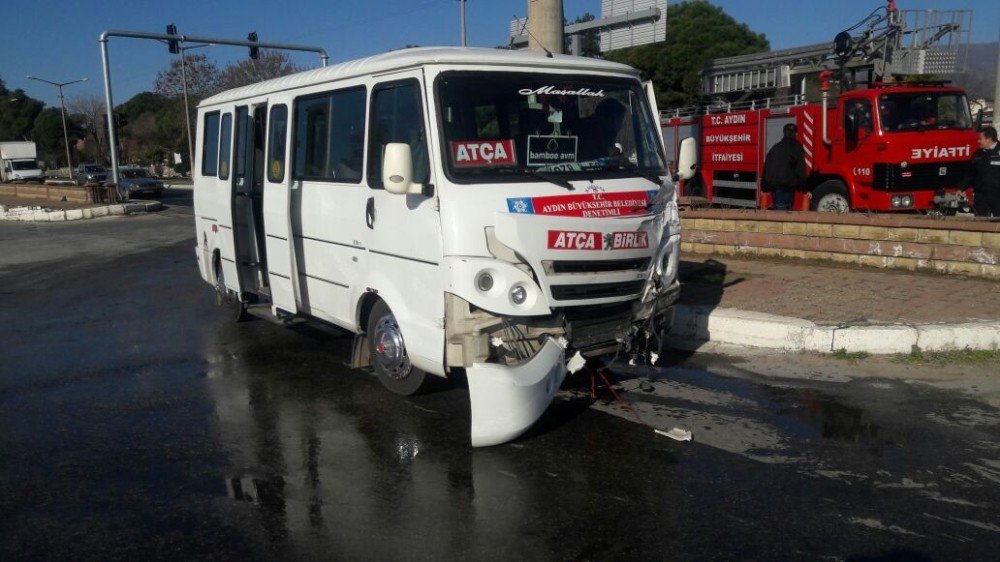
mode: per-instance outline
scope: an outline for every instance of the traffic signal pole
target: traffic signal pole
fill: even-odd
[[[152,33],[118,30],[106,30],[100,36],[99,41],[101,50],[105,93],[108,121],[108,132],[111,155],[112,181],[117,185],[119,178],[119,169],[117,145],[117,135],[113,115],[113,103],[108,46],[108,38],[115,37],[154,40],[167,43],[176,42],[211,43],[217,45],[244,46],[252,49],[259,48],[319,53],[322,66],[327,66],[329,59],[327,52],[320,47],[280,43],[273,43],[245,40],[238,40],[177,34]]]

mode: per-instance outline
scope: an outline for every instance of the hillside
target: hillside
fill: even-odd
[[[970,99],[981,98],[993,99],[994,95],[997,70],[998,42],[980,43],[967,45],[965,54],[959,58],[961,63],[964,58],[965,71],[954,74],[948,77],[957,85],[967,89]]]

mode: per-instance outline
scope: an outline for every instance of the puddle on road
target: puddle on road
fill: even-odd
[[[811,436],[859,444],[869,447],[873,453],[880,452],[884,443],[880,436],[880,428],[866,410],[848,405],[810,389],[772,389],[780,396],[779,400],[786,406],[776,412],[780,416],[785,415],[792,419],[803,423],[813,430]]]
[[[771,385],[746,378],[728,376],[703,370],[678,367],[664,369],[623,367],[615,370],[616,384],[634,409],[647,424],[663,429],[679,426],[693,431],[695,441],[761,462],[772,464],[802,464],[815,473],[826,472],[847,473],[839,468],[844,452],[863,458],[878,458],[880,464],[896,464],[891,441],[870,412],[813,389]],[[604,390],[593,408],[630,420],[635,416],[617,402]],[[589,394],[589,385],[579,381],[563,391],[568,396],[579,398]]]

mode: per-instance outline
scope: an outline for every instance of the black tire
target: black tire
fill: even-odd
[[[246,309],[246,305],[240,297],[226,287],[225,280],[224,271],[221,264],[221,259],[216,257],[214,266],[215,270],[216,284],[216,304],[229,310],[234,316],[235,322],[242,322],[250,319]]]
[[[810,206],[811,211],[834,212],[844,213],[851,210],[849,193],[845,185],[840,180],[828,180],[818,185],[813,191]]]
[[[368,320],[367,339],[369,348],[370,362],[379,380],[387,389],[396,394],[406,396],[418,393],[423,386],[427,377],[425,372],[413,366],[408,358],[400,329],[390,308],[381,300],[374,305]]]

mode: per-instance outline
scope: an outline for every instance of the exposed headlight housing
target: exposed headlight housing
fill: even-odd
[[[522,285],[518,284],[511,288],[510,293],[510,300],[516,305],[520,305],[524,304],[527,299],[528,293],[527,289]]]
[[[492,275],[488,271],[484,271],[479,273],[476,279],[476,287],[481,291],[485,293],[490,291],[494,285],[494,279]]]

